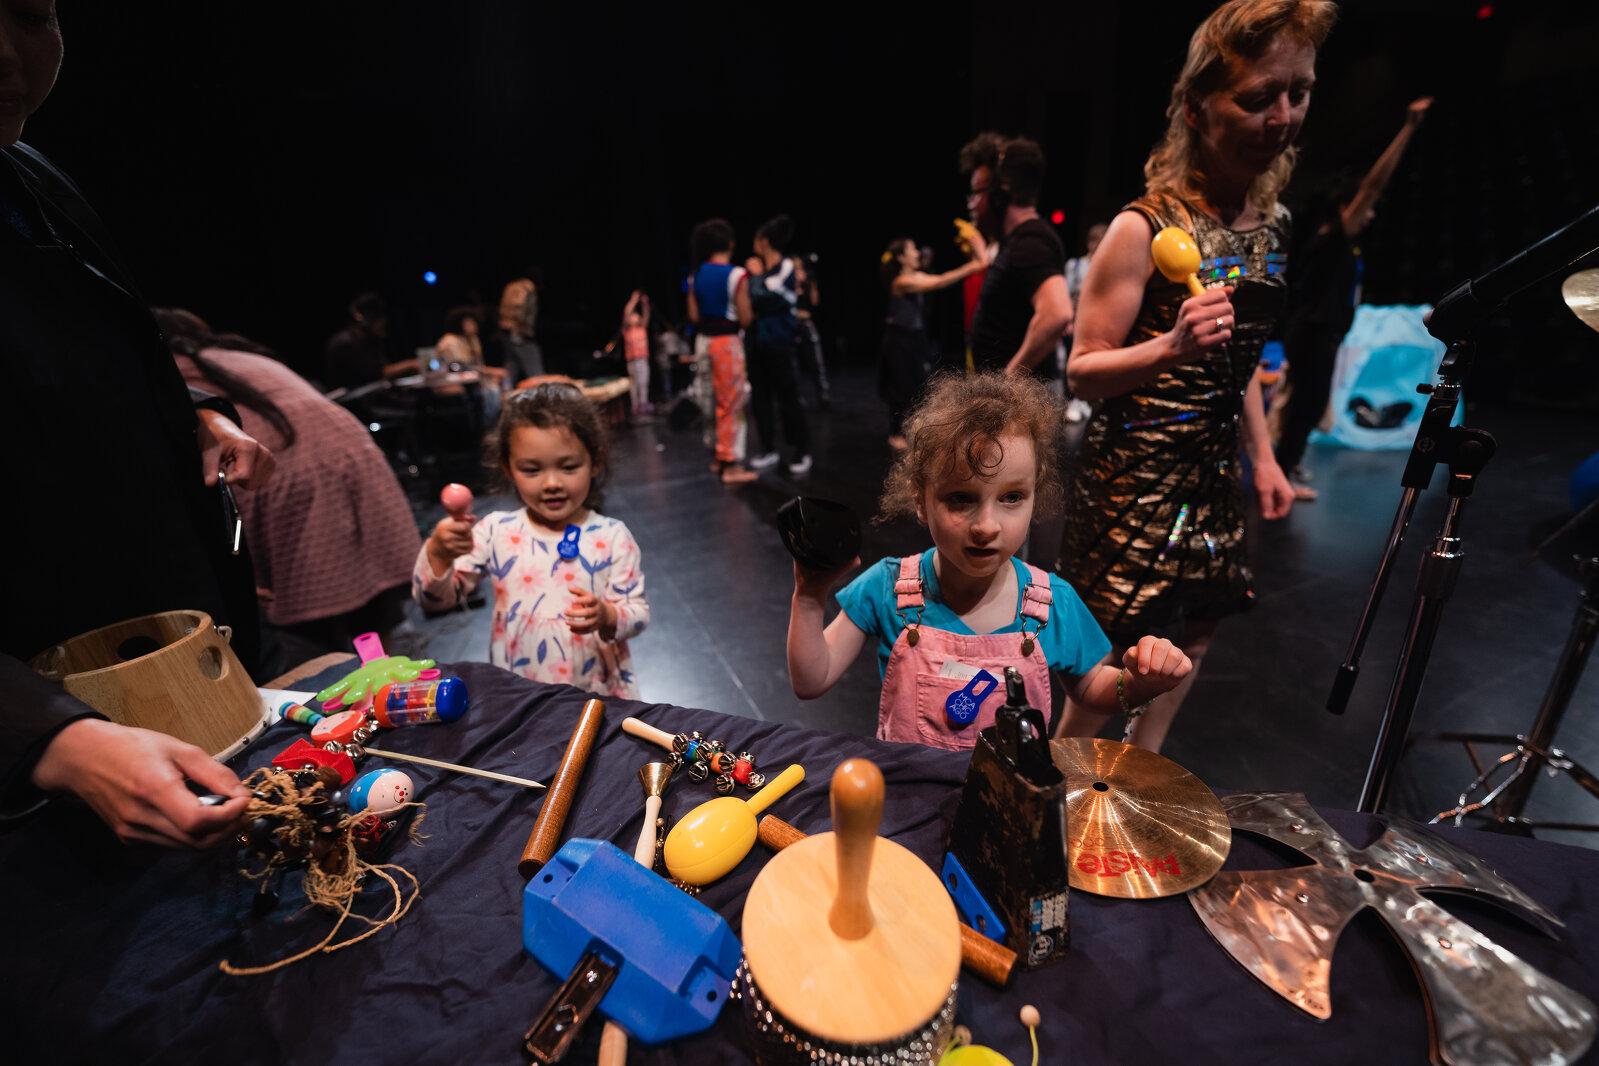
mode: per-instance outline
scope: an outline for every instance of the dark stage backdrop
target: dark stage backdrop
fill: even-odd
[[[799,250],[821,255],[825,331],[836,359],[867,364],[875,354],[882,300],[877,258],[890,237],[912,235],[954,266],[951,221],[964,205],[954,154],[972,132],[988,127],[1040,137],[1051,160],[1043,210],[1065,212],[1060,234],[1074,253],[1085,229],[1134,195],[1189,33],[1210,4],[696,5],[642,9],[500,0],[417,2],[93,4],[61,0],[67,59],[55,94],[30,124],[26,138],[66,167],[109,220],[153,302],[182,305],[275,346],[292,365],[312,374],[351,294],[372,287],[391,300],[402,345],[432,343],[448,306],[479,297],[493,306],[503,280],[532,268],[543,282],[541,333],[547,352],[573,370],[611,337],[628,290],[645,286],[664,315],[678,317],[689,227],[714,213],[734,221],[743,255],[756,225],[780,210],[797,218]],[[1365,168],[1393,133],[1410,98],[1425,92],[1440,97],[1368,234],[1368,300],[1424,302],[1567,219],[1599,192],[1590,58],[1599,52],[1599,7],[1576,3],[1388,0],[1347,4],[1321,62],[1295,193],[1344,168]],[[1493,335],[1485,371],[1501,394],[1572,404],[1599,400],[1597,347],[1545,287],[1517,303],[1513,326]],[[958,297],[947,293],[934,307],[945,349],[959,348]]]

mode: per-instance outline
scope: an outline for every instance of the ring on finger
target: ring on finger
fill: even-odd
[[[1216,320],[1216,324],[1219,331],[1227,329],[1227,325],[1225,316],[1219,316]]]

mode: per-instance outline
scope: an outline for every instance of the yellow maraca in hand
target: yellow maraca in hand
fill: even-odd
[[[952,221],[957,232],[956,243],[964,253],[970,254],[979,236],[979,232],[974,224],[965,218],[957,218]]]
[[[1151,254],[1157,269],[1170,281],[1186,283],[1192,296],[1202,296],[1206,290],[1196,276],[1201,264],[1201,256],[1193,237],[1181,228],[1169,226],[1155,234],[1151,246]]]

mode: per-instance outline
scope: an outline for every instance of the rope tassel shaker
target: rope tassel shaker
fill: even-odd
[[[238,840],[247,853],[262,861],[258,868],[241,868],[241,875],[259,883],[257,913],[267,911],[277,900],[274,883],[295,866],[304,865],[303,885],[308,904],[337,915],[331,930],[314,946],[274,962],[258,966],[240,966],[224,959],[219,965],[222,972],[238,977],[270,973],[318,953],[329,953],[349,947],[398,922],[421,894],[417,878],[398,864],[368,862],[367,856],[406,809],[418,812],[406,833],[417,844],[424,838],[418,831],[427,805],[407,800],[380,809],[375,805],[354,813],[345,808],[337,774],[331,771],[289,771],[263,766],[247,776],[244,783],[256,794],[248,809],[249,820]],[[375,919],[355,912],[354,905],[369,875],[384,882],[393,898],[387,914]],[[335,940],[347,920],[353,919],[368,927],[342,940]]]

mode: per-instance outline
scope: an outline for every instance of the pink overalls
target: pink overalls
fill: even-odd
[[[918,554],[902,557],[895,587],[897,610],[908,622],[894,643],[883,680],[877,736],[884,740],[920,743],[953,750],[972,749],[979,731],[993,724],[995,711],[1004,704],[1003,669],[1012,665],[1022,673],[1029,703],[1049,714],[1051,701],[1048,663],[1036,635],[1048,622],[1053,593],[1046,573],[1028,564],[1028,584],[1022,589],[1020,615],[1023,632],[969,636],[919,625],[925,597]],[[950,725],[944,708],[950,695],[965,689],[975,669],[985,669],[999,681],[998,688],[985,699],[976,720],[958,729]],[[1028,633],[1025,619],[1033,619],[1038,626]]]

